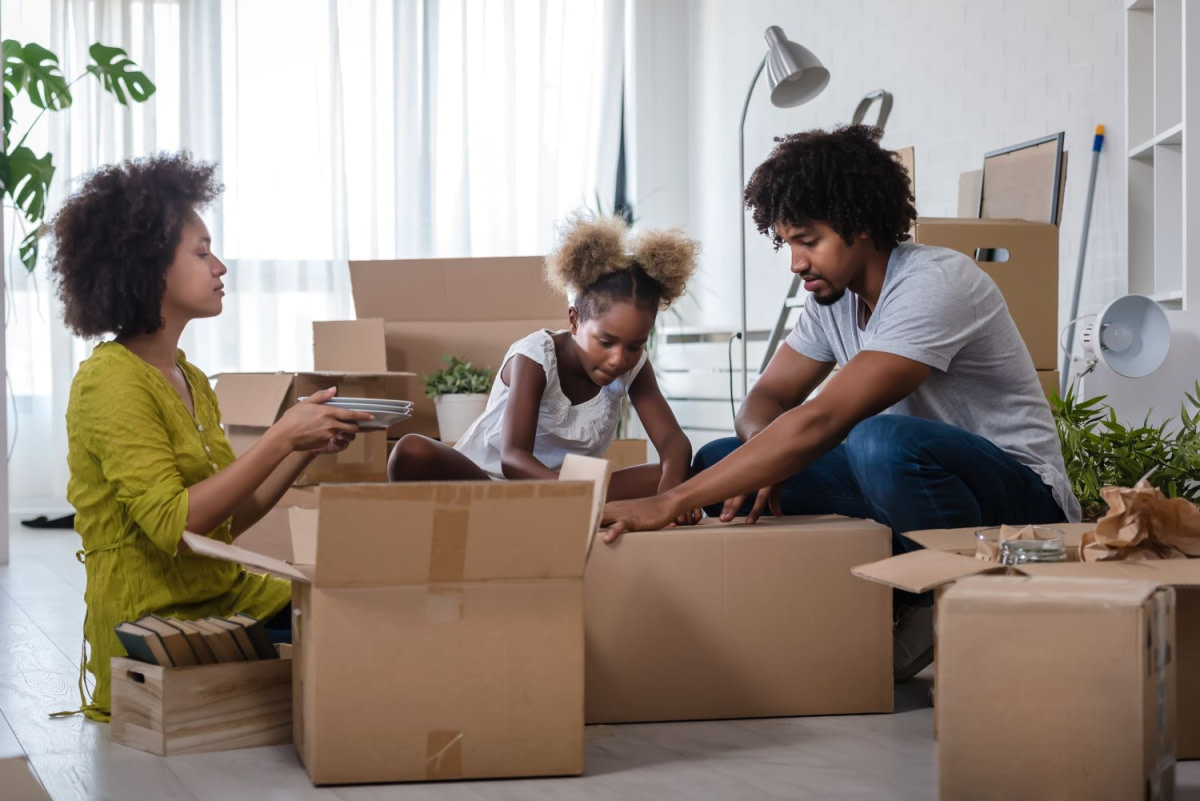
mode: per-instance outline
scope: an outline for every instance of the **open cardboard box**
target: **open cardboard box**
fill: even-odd
[[[298,399],[335,385],[340,396],[386,398],[390,381],[411,377],[410,373],[381,371],[375,372],[350,372],[317,371],[297,373],[223,373],[218,376],[215,388],[225,429],[236,455],[241,457]],[[294,483],[298,486],[335,482],[386,482],[387,433],[384,429],[360,432],[349,447],[340,453],[318,456]]]
[[[567,326],[567,302],[552,291],[543,278],[543,257],[432,259],[377,261],[351,261],[349,267],[357,320],[314,323],[314,365],[317,370],[409,371],[418,375],[396,382],[401,396],[415,403],[412,419],[393,429],[393,436],[415,432],[437,438],[438,432],[432,400],[427,399],[419,377],[444,367],[443,355],[462,356],[477,366],[499,370],[504,356],[511,344],[539,329],[559,330]]]
[[[1065,532],[1069,561],[1064,563],[1021,565],[1013,571],[1021,575],[1119,579],[1151,582],[1160,587],[1174,587],[1176,592],[1176,651],[1178,676],[1189,677],[1200,671],[1200,559],[1086,563],[1078,561],[1082,535],[1095,528],[1094,524],[1053,524]],[[906,535],[925,549],[854,567],[853,574],[873,582],[915,593],[944,590],[958,580],[974,575],[1004,573],[1008,569],[1001,565],[975,559],[975,528],[912,532]],[[1179,682],[1176,707],[1177,735],[1177,754],[1180,759],[1200,759],[1200,683],[1184,680]],[[935,705],[935,725],[940,727],[942,704]],[[935,688],[937,684],[938,663],[935,658]]]
[[[332,784],[580,774],[583,770],[584,654],[582,577],[586,552],[596,529],[609,473],[608,462],[571,457],[558,481],[467,482],[325,485],[315,489],[315,509],[291,508],[292,563],[189,533],[183,538],[195,552],[265,570],[293,580],[293,738],[314,784]]]
[[[891,531],[876,522],[829,516],[764,518],[749,527],[741,520],[725,525],[709,518],[696,527],[625,533],[614,545],[594,548],[587,563],[585,587],[587,670],[586,714],[588,723],[634,722],[893,712],[891,591],[856,579],[848,572],[854,565],[891,554]]]
[[[1175,746],[1175,659],[1172,653],[1174,591],[1151,582],[1055,576],[1011,577],[973,576],[958,582],[940,598],[938,620],[940,642],[937,705],[939,712],[939,799],[1169,799],[1174,786]]]
[[[1005,299],[1012,317],[1038,370],[1054,370],[1058,368],[1058,355],[1059,231],[1056,225],[1017,220],[936,218],[918,218],[913,228],[914,241],[919,244],[943,247],[963,253],[975,259],[977,255],[990,254],[998,260],[976,262],[994,280]]]

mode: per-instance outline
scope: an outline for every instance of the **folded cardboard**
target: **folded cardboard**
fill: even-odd
[[[1177,672],[1184,677],[1200,672],[1200,560],[1186,559],[1083,563],[1078,561],[1079,546],[1083,534],[1093,529],[1095,524],[1054,524],[1064,531],[1068,557],[1067,563],[1022,564],[1015,572],[1026,575],[1149,581],[1160,587],[1173,587],[1176,592],[1176,638]],[[1007,572],[1003,566],[975,559],[975,528],[912,532],[906,535],[925,549],[854,567],[853,573],[862,578],[915,593],[946,589],[957,580],[978,574]],[[1200,759],[1200,683],[1182,681],[1177,696],[1176,727],[1176,752],[1179,759]],[[935,723],[940,731],[943,704],[935,705]],[[935,686],[940,679],[941,667],[935,659]]]
[[[339,396],[388,398],[387,390],[396,380],[410,377],[408,373],[381,371],[370,372],[334,371],[298,373],[224,373],[218,376],[215,388],[221,410],[223,423],[236,455],[244,453],[300,398],[330,387],[337,387]],[[295,482],[297,486],[334,482],[353,482],[386,481],[387,432],[382,430],[361,431],[347,449],[338,453],[317,456]]]
[[[995,281],[1007,304],[1037,370],[1052,370],[1058,367],[1058,229],[1055,225],[1017,220],[930,218],[918,218],[914,227],[914,240],[919,244],[944,247],[969,255]],[[992,260],[977,260],[977,256],[987,256]]]
[[[290,511],[291,507],[316,508],[317,498],[315,487],[293,487],[288,489],[277,504],[259,521],[236,538],[237,546],[286,562],[293,562],[292,538],[290,527]]]
[[[985,799],[1079,798],[1092,800],[1172,799],[1174,783],[1174,704],[1175,670],[1172,654],[1174,592],[1150,582],[1081,578],[1031,577],[973,577],[956,584],[939,600],[939,662],[937,705],[939,711],[939,797],[945,801]]]
[[[444,368],[443,355],[463,356],[476,365],[498,370],[510,344],[537,330],[565,328],[568,304],[544,282],[542,257],[435,259],[349,262],[357,320],[314,323],[314,364],[317,370],[410,371],[418,375],[394,383],[403,398],[415,401],[412,419],[391,431],[393,436],[411,432],[438,437],[433,404],[425,396],[419,376]]]
[[[891,591],[853,578],[848,569],[864,560],[891,554],[891,530],[874,522],[832,516],[764,518],[749,527],[741,520],[727,525],[708,520],[696,527],[626,533],[614,545],[596,544],[586,567],[587,719],[589,723],[635,722],[879,712],[893,711]]]
[[[162,756],[246,748],[292,742],[292,662],[287,658],[178,667],[153,665],[123,657],[112,658],[111,729],[112,741]]]
[[[316,509],[291,509],[294,564],[188,533],[184,538],[196,552],[265,569],[293,579],[294,741],[314,784],[329,784],[579,774],[583,767],[583,565],[595,514],[593,495],[604,491],[589,481],[324,485],[316,489]]]

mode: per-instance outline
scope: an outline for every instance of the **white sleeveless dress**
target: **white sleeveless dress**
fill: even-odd
[[[599,391],[593,399],[574,405],[562,392],[553,337],[556,332],[540,330],[514,343],[507,352],[499,369],[485,410],[453,447],[495,478],[503,478],[501,458],[501,428],[510,390],[499,377],[505,366],[515,355],[522,355],[542,366],[546,376],[546,387],[541,401],[533,454],[542,464],[553,470],[559,470],[567,453],[603,458],[615,437],[624,398],[646,361],[644,352],[635,367]]]

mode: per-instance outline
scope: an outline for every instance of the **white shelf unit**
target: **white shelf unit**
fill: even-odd
[[[1190,119],[1200,113],[1200,72],[1192,65],[1189,51],[1200,65],[1200,4],[1200,0],[1129,0],[1126,9],[1126,129],[1129,146],[1127,157],[1129,291],[1151,296],[1169,308],[1200,310],[1200,273],[1191,261],[1200,260],[1200,253],[1188,254],[1189,231],[1200,231],[1200,158],[1188,159],[1187,130],[1200,131],[1200,123]],[[1189,83],[1189,70],[1198,72]]]

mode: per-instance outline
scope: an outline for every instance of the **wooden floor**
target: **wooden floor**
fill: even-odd
[[[465,801],[488,799],[713,799],[745,801],[752,799],[934,799],[936,795],[936,751],[932,733],[932,712],[926,701],[930,681],[927,674],[897,689],[896,715],[781,719],[730,722],[588,727],[587,776],[573,779],[314,788],[291,746],[162,758],[110,743],[108,727],[77,717],[50,719],[48,713],[78,706],[77,678],[83,607],[84,572],[73,556],[79,541],[72,531],[31,531],[13,524],[10,565],[0,568],[0,757],[25,753],[53,799],[112,799],[121,801],[190,799],[219,801],[439,799]],[[1180,764],[1178,798],[1200,801],[1200,762]]]

